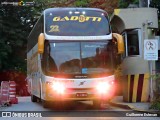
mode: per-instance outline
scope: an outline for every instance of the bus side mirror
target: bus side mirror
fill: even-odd
[[[112,33],[113,39],[117,40],[118,48],[118,54],[123,54],[124,52],[124,41],[122,35],[116,33]]]
[[[45,38],[43,33],[40,33],[39,37],[38,38],[38,53],[42,54],[44,51],[44,42]]]

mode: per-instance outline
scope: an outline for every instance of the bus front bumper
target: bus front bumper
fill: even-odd
[[[96,100],[102,100],[106,101],[110,99],[114,96],[115,90],[113,86],[112,88],[107,91],[100,93],[96,91],[98,90],[92,89],[68,89],[62,93],[58,93],[54,91],[51,90],[47,92],[46,100],[49,101],[73,101],[71,100],[77,101],[81,101]]]

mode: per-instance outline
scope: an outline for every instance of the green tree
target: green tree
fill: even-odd
[[[98,8],[102,9],[106,11],[110,14],[112,13],[114,9],[118,7],[118,0],[53,0],[55,1],[51,1],[47,3],[42,4],[46,7],[44,8],[57,7],[85,7]]]
[[[126,8],[130,5],[128,4],[134,4],[138,5],[139,4],[139,0],[119,0],[119,8]]]
[[[89,0],[76,0],[75,2],[75,6],[80,7],[88,7],[89,5]]]
[[[150,7],[153,7],[158,9],[158,17],[159,21],[158,19],[159,27],[160,30],[160,0],[152,0],[150,3]]]
[[[35,3],[37,3],[33,6],[22,6],[4,5],[0,5],[0,50],[0,71],[9,70],[14,70],[26,72],[26,57],[27,41],[27,37],[35,24],[35,23],[39,17],[42,11],[43,10],[48,7],[48,4],[53,0],[35,0]]]
[[[0,52],[0,71],[5,70],[15,70],[26,71],[26,60],[25,62],[26,57],[27,37],[32,26],[30,25],[35,23],[34,18],[31,13],[33,12],[29,9],[31,8],[24,8],[17,6],[18,7],[12,6],[2,6],[1,4],[0,9],[0,47],[1,45]]]

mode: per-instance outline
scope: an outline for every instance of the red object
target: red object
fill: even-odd
[[[7,81],[2,81],[1,84],[1,104],[4,105],[5,103],[9,103],[9,82]]]
[[[9,100],[10,100],[12,104],[18,104],[18,99],[16,97],[16,85],[15,81],[9,81]]]

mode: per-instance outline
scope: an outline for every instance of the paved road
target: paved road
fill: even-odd
[[[118,108],[104,104],[102,105],[102,109],[98,110],[93,108],[92,103],[88,101],[84,102],[78,102],[67,104],[68,105],[64,108],[66,109],[58,109],[58,110],[51,106],[50,108],[43,108],[42,104],[40,103],[33,103],[30,101],[30,97],[20,97],[19,99],[19,103],[11,106],[11,107],[0,108],[1,114],[7,114],[4,112],[8,112],[12,111],[11,114],[12,117],[11,118],[7,117],[0,117],[0,120],[21,120],[19,119],[28,120],[26,119],[35,120],[79,120],[123,120],[152,120],[150,119],[156,120],[160,120],[160,118],[156,117],[136,117],[134,116],[140,115],[144,115],[144,113],[139,113],[134,111]],[[23,117],[30,117],[32,116],[37,116],[40,118],[20,118]],[[42,115],[42,119],[41,117]]]

